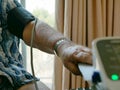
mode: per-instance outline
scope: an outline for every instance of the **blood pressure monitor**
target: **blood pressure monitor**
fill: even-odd
[[[92,42],[93,58],[93,63],[96,69],[100,72],[100,76],[103,84],[102,84],[105,89],[106,90],[120,90],[120,37],[103,37],[105,38],[100,38],[96,39]]]

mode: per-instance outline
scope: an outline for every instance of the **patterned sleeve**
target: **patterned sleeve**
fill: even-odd
[[[22,5],[17,1],[19,0],[7,0],[7,12],[16,7],[22,7]]]

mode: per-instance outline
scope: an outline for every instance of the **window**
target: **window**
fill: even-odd
[[[51,89],[52,89],[53,68],[54,62],[54,55],[48,54],[36,49],[33,50],[34,65],[35,75]],[[32,13],[38,18],[44,21],[53,27],[54,27],[54,22],[55,24],[54,17],[55,1],[56,0],[29,0],[31,1],[27,0],[25,0],[27,1],[23,3],[25,3],[25,8]],[[31,73],[30,57],[30,47],[27,46],[23,47],[22,47],[24,51],[21,52],[25,52],[26,62],[25,60],[26,65],[26,69]],[[22,1],[24,0],[20,0]]]

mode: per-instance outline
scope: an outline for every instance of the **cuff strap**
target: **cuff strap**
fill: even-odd
[[[18,7],[14,8],[8,12],[7,21],[8,26],[8,30],[13,34],[17,36],[18,38],[22,38],[23,40],[23,31],[26,25],[31,21],[35,20],[35,17],[29,12],[22,7]]]

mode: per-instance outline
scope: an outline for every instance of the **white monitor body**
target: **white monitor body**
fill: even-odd
[[[102,81],[103,87],[104,85],[105,90],[120,90],[120,37],[103,37],[105,38],[100,38],[96,39],[92,42],[93,58],[93,63],[96,69],[99,70]]]

